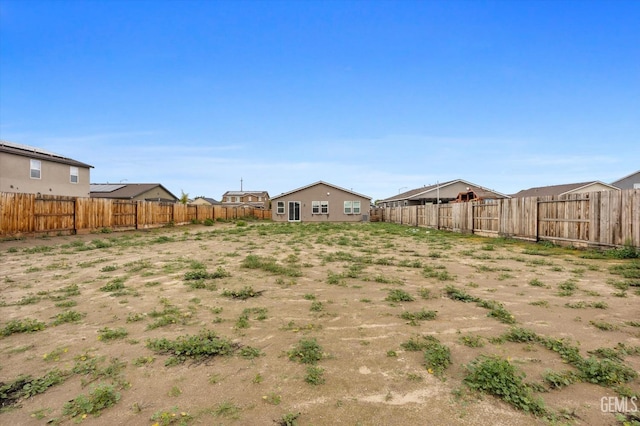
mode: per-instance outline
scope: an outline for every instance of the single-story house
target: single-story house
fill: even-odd
[[[611,183],[614,186],[620,189],[640,189],[640,170],[636,172],[622,178]]]
[[[175,203],[180,199],[158,183],[134,183],[122,184],[124,183],[114,184],[90,184],[91,191],[90,194],[91,198],[103,198],[127,200],[140,201],[151,201]]]
[[[563,195],[614,190],[621,190],[613,185],[598,181],[587,182],[564,184],[539,187],[535,187],[520,191],[512,195],[513,198],[517,198],[539,196],[559,196]]]
[[[391,207],[419,205],[467,201],[478,199],[482,199],[486,200],[510,198],[509,196],[467,181],[459,179],[449,181],[426,186],[410,190],[384,199],[377,202],[377,207]]]
[[[188,204],[201,205],[221,205],[222,203],[212,198],[204,197],[202,196],[198,196],[200,197],[197,197],[192,201]]]
[[[272,221],[277,222],[354,222],[369,221],[370,197],[321,181],[295,189],[272,198]]]
[[[0,140],[0,192],[23,193],[78,197],[88,197],[90,188],[90,170],[93,166],[58,154],[34,147]]]

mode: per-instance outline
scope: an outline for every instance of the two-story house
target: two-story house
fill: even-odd
[[[25,193],[62,196],[89,197],[90,189],[90,170],[93,166],[67,157],[38,148],[6,141],[0,141],[0,192]]]
[[[268,209],[270,206],[270,197],[267,191],[244,191],[228,191],[223,194],[221,201],[223,206],[233,207],[242,206],[249,206],[261,209]]]

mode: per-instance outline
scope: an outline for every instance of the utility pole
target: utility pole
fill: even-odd
[[[243,178],[241,177],[240,183],[241,181],[241,186],[240,190],[242,193],[243,189]]]

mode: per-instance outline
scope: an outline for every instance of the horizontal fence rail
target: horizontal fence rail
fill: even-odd
[[[579,246],[591,246],[614,247],[629,246],[640,247],[640,190],[633,189],[620,191],[607,191],[555,196],[517,198],[475,202],[378,208],[371,212],[372,221],[379,221],[449,230],[456,232],[493,236],[510,237],[534,241],[543,240]]]
[[[172,224],[179,225],[210,220],[229,220],[250,217],[261,219],[271,219],[271,211],[249,207],[230,207],[219,205],[197,205],[144,201],[116,200],[100,198],[86,198],[51,196],[16,193],[0,193],[0,237],[6,237],[52,233],[66,234],[85,233],[103,229],[120,230],[154,228]]]

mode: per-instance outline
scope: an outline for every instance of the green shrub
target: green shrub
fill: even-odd
[[[321,346],[317,342],[315,338],[309,339],[301,339],[287,354],[290,360],[305,364],[315,364],[322,359],[323,353]]]
[[[308,365],[306,371],[305,382],[313,385],[317,385],[325,383],[325,380],[323,376],[324,369],[313,365]]]
[[[437,341],[433,341],[423,350],[424,364],[428,371],[438,376],[441,376],[451,363],[450,349],[446,346]]]
[[[171,365],[183,363],[189,359],[196,361],[202,361],[215,356],[231,355],[239,346],[227,339],[218,337],[214,331],[203,330],[197,335],[192,335],[180,336],[175,340],[169,340],[165,338],[148,339],[146,346],[153,351],[157,353],[172,355],[166,363]]]
[[[464,380],[467,385],[472,389],[477,391],[494,395],[517,408],[533,414],[537,416],[542,416],[546,414],[542,401],[534,399],[523,382],[524,374],[516,369],[509,361],[495,356],[480,356],[466,366],[468,372]]]
[[[87,414],[92,414],[96,416],[100,415],[101,411],[114,405],[120,400],[120,394],[114,390],[114,386],[103,384],[97,386],[91,390],[88,396],[83,394],[68,402],[64,405],[63,412],[64,415],[74,418]]]
[[[413,301],[416,299],[403,290],[399,289],[390,289],[387,296],[385,299],[386,301],[393,302],[408,302]]]
[[[26,318],[21,320],[19,319],[9,321],[0,331],[0,336],[8,336],[12,334],[19,333],[29,333],[43,330],[46,328],[46,324],[35,319]]]

